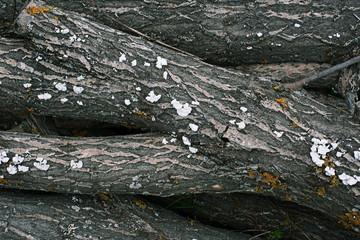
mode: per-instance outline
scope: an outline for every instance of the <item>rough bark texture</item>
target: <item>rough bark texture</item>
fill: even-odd
[[[76,138],[53,136],[41,136],[0,131],[0,154],[11,161],[1,164],[1,182],[2,187],[88,194],[105,192],[156,195],[162,197],[187,193],[252,193],[292,202],[298,214],[303,206],[323,217],[313,219],[325,232],[315,231],[311,238],[315,239],[321,235],[329,239],[345,233],[342,225],[349,228],[348,238],[356,238],[360,226],[359,205],[359,155],[360,142],[358,125],[350,120],[346,111],[339,105],[324,104],[307,96],[302,90],[294,92],[277,87],[271,78],[261,77],[210,65],[192,57],[113,29],[78,14],[57,8],[48,9],[46,3],[32,0],[26,9],[34,6],[47,9],[44,13],[31,15],[22,10],[15,23],[15,33],[26,40],[0,38],[0,112],[24,117],[29,111],[46,116],[92,120],[122,125],[128,128],[138,128],[148,133],[128,136],[89,138]],[[309,152],[324,152],[323,164],[316,166]],[[352,45],[355,30],[340,32]],[[349,184],[346,180],[338,181],[343,172],[352,177],[356,184]],[[336,50],[343,56],[352,51],[348,44],[346,50],[338,44]],[[262,207],[258,214],[280,219],[274,212],[267,212]],[[9,174],[20,165],[29,167],[29,171]],[[43,171],[35,166],[45,159],[49,169]],[[300,41],[313,46],[309,51],[321,52],[314,42]],[[335,235],[323,229],[332,229],[337,221],[339,230]],[[314,144],[314,138],[327,140],[326,145]],[[343,11],[358,11],[357,6],[349,7],[345,5]],[[336,175],[329,177],[329,169],[335,169]],[[308,1],[290,1],[308,6]],[[24,157],[23,163],[16,163],[18,156]],[[326,47],[335,46],[326,41],[321,41]],[[298,43],[296,38],[291,43],[293,49]],[[184,7],[193,5],[189,2],[185,2]],[[257,1],[258,7],[265,5]],[[327,7],[320,3],[321,9]],[[344,14],[343,24],[347,21]],[[81,161],[82,167],[76,167]],[[224,9],[219,7],[220,14]]]

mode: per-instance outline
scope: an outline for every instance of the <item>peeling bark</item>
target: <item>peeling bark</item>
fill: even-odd
[[[41,115],[121,124],[129,128],[139,128],[148,133],[128,136],[89,138],[76,138],[53,136],[41,136],[1,131],[0,136],[1,155],[10,160],[0,166],[2,187],[88,194],[105,192],[168,196],[189,193],[252,193],[284,200],[317,211],[328,219],[341,222],[341,216],[359,214],[359,182],[352,184],[351,179],[344,179],[344,173],[355,180],[360,177],[359,149],[360,145],[358,125],[350,120],[343,108],[322,103],[307,96],[304,91],[291,91],[276,87],[276,83],[268,79],[207,64],[197,59],[116,30],[72,12],[55,8],[40,14],[31,15],[22,10],[15,23],[15,32],[28,40],[0,39],[0,111],[20,116],[27,115],[28,111]],[[355,234],[359,232],[358,222],[342,222]],[[26,8],[48,6],[40,1],[31,1]],[[317,161],[309,156],[311,152],[324,155]],[[29,171],[20,172],[19,165],[29,167]],[[24,158],[22,163],[17,163],[19,155]],[[329,176],[333,168],[336,175]],[[322,139],[326,144],[317,143]]]

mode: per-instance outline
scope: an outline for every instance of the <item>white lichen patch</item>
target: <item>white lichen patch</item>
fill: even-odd
[[[83,162],[81,160],[77,162],[76,162],[73,160],[71,160],[70,164],[71,168],[75,169],[79,169],[83,167]]]
[[[338,158],[343,156],[345,153],[343,152],[337,152],[336,154],[336,158],[337,156]],[[355,153],[354,152],[354,154],[355,154]]]
[[[7,172],[12,175],[16,174],[17,172],[17,167],[13,165],[9,165],[7,168]]]
[[[85,79],[84,76],[80,75],[81,76],[77,77],[77,81],[80,81]]]
[[[144,62],[144,66],[149,67],[150,65],[150,63],[146,62]]]
[[[9,161],[9,157],[8,159],[6,151],[2,150],[0,152],[0,163],[3,162],[1,163],[6,163]]]
[[[295,22],[294,27],[299,28],[301,25],[297,23],[296,24]]]
[[[124,101],[125,105],[130,105],[131,103],[132,102],[128,99],[125,99]]]
[[[197,101],[192,101],[191,104],[194,105],[198,105],[201,104]]]
[[[30,83],[27,83],[23,84],[24,88],[29,88],[33,85]]]
[[[63,105],[65,103],[69,100],[66,98],[61,98],[60,100]]]
[[[198,129],[199,128],[198,125],[191,123],[190,122],[189,126],[192,131],[196,132]]]
[[[141,183],[138,182],[139,176],[135,176],[132,178],[133,182],[128,186],[132,189],[138,189],[142,187]]]
[[[79,94],[83,92],[84,90],[84,88],[82,87],[73,86],[73,91],[77,94]]]
[[[20,156],[17,154],[12,158],[12,160],[15,165],[17,165],[23,162],[24,161],[24,157]]]
[[[187,116],[191,113],[192,109],[189,105],[188,103],[182,104],[178,101],[175,99],[174,98],[171,102],[172,106],[177,110],[177,114],[182,117],[186,117]]]
[[[154,91],[150,91],[147,97],[146,98],[147,101],[153,103],[158,101],[161,97],[160,93],[159,95],[155,95]]]
[[[136,66],[137,65],[137,61],[135,60],[134,59],[131,63],[132,66]]]
[[[162,142],[163,144],[167,144],[169,142],[164,138],[163,137]]]
[[[142,90],[141,87],[136,87],[136,91],[141,91]]]
[[[52,96],[48,93],[43,93],[45,94],[40,94],[39,93],[38,98],[42,100],[46,100],[51,99]]]
[[[174,143],[178,140],[175,138],[174,138],[170,139],[171,144],[172,143]]]
[[[273,132],[279,139],[283,134],[284,132],[283,131],[279,132],[277,131],[273,131]]]
[[[239,129],[243,129],[247,126],[246,125],[243,121],[242,122],[238,122],[237,121],[236,126],[237,124]]]
[[[53,83],[55,84],[55,88],[59,90],[60,91],[66,91],[67,90],[66,83]]]
[[[167,60],[163,58],[158,56],[157,58],[156,67],[156,68],[161,69],[163,65],[164,66],[167,65]]]
[[[259,37],[263,36],[263,33],[259,32],[260,33],[257,33],[258,38]]]
[[[40,170],[47,171],[49,169],[50,165],[47,164],[47,160],[43,159],[42,157],[38,157],[36,160],[36,162],[34,162],[34,166],[38,169]]]
[[[182,140],[184,144],[190,146],[191,144],[190,140],[185,136],[182,136]]]
[[[119,62],[121,63],[127,60],[126,59],[126,58],[125,54],[122,54],[119,58]]]
[[[18,171],[25,172],[27,172],[29,169],[29,167],[25,166],[23,166],[19,165],[18,167]]]
[[[237,120],[232,119],[234,120],[229,120],[229,123],[234,125],[236,121]]]
[[[354,157],[356,160],[360,160],[360,151],[354,151]]]
[[[81,106],[83,106],[83,102],[81,101],[77,101],[77,104]]]

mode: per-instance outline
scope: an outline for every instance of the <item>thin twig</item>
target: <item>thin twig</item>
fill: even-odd
[[[105,12],[103,12],[104,15],[114,21],[123,26],[129,30],[145,38],[158,44],[173,50],[196,58],[201,60],[201,58],[197,56],[187,52],[179,49],[167,44],[153,38],[152,38],[149,36],[125,24],[119,20],[114,18]],[[88,0],[87,0],[89,3],[96,7],[97,7],[98,11],[100,10],[95,2],[96,1]]]
[[[324,77],[342,69],[354,64],[360,62],[360,56],[357,56],[347,61],[320,72],[316,74],[302,80],[292,83],[284,84],[285,87],[295,89],[303,87],[303,86],[315,81],[316,80],[320,78]]]

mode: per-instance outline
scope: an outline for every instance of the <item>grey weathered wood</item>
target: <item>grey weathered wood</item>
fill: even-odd
[[[252,237],[245,234],[233,232],[204,225],[196,221],[190,225],[190,220],[179,216],[139,197],[125,195],[115,196],[100,194],[94,197],[83,195],[43,194],[45,193],[5,191],[3,189],[0,193],[0,238],[9,240],[16,239],[204,239],[248,239]],[[135,204],[140,200],[144,204],[145,210]]]
[[[273,196],[282,200],[291,195],[294,202],[323,213],[334,220],[348,212],[358,211],[359,185],[330,187],[330,178],[321,171],[316,171],[309,155],[313,137],[339,143],[338,148],[328,154],[329,162],[339,161],[341,165],[335,167],[337,176],[344,172],[350,175],[358,175],[359,162],[354,157],[360,143],[358,126],[350,121],[341,109],[319,103],[300,92],[275,91],[273,83],[262,78],[258,79],[245,74],[210,65],[193,58],[118,31],[64,10],[54,9],[44,14],[31,16],[22,11],[16,22],[16,33],[26,36],[29,41],[1,39],[0,52],[0,110],[15,114],[25,114],[31,107],[38,114],[125,124],[129,127],[139,127],[146,131],[155,132],[147,135],[101,138],[80,139],[39,136],[1,132],[1,147],[11,159],[17,154],[25,157],[27,149],[30,154],[25,160],[24,164],[31,167],[29,172],[9,175],[4,164],[1,168],[5,181],[1,181],[3,186],[30,189],[54,190],[60,192],[71,192],[92,193],[100,191],[112,191],[118,193],[134,193],[164,196],[193,192],[202,193],[256,192],[253,187],[264,187],[259,194]],[[192,111],[188,116],[181,117],[170,102],[174,99],[190,104]],[[45,158],[51,167],[48,171],[40,171],[33,167],[37,157]],[[280,182],[270,185],[264,181],[266,172],[275,177],[278,173]],[[157,102],[151,103],[145,99],[151,90],[162,96]],[[189,138],[192,146],[198,149],[197,154],[192,154],[182,140],[183,135]],[[158,56],[167,59],[167,64],[160,69],[155,67]],[[84,162],[83,169],[70,168],[71,160]],[[63,92],[55,88],[54,82],[67,84],[67,91]],[[51,94],[51,100],[41,100],[37,95],[46,93]],[[178,142],[163,144],[162,139],[172,140],[172,131]],[[317,192],[320,186],[326,188],[326,194],[321,197]],[[73,91],[74,86],[83,87],[84,91],[78,94]],[[240,129],[232,120],[245,123],[245,129]],[[195,132],[188,127],[191,122],[200,128]],[[124,52],[127,60],[120,64],[119,59]],[[55,27],[70,30],[57,33]],[[336,151],[345,152],[342,157],[336,157]],[[274,131],[283,132],[282,137],[277,137]],[[24,83],[32,83],[31,88],[24,88]],[[59,99],[68,98],[68,102],[62,104]],[[282,98],[286,99],[286,104],[277,102]],[[166,80],[162,75],[165,71],[169,74]],[[71,42],[70,37],[76,35],[76,41]],[[131,64],[132,60],[137,60],[136,67]],[[144,66],[144,62],[151,63],[150,67]],[[239,107],[246,107],[248,111],[244,112]],[[249,171],[256,172],[252,179]],[[190,103],[196,100],[200,105]],[[36,1],[41,7],[43,2]],[[124,104],[130,99],[130,105]],[[278,189],[286,185],[287,189]]]

